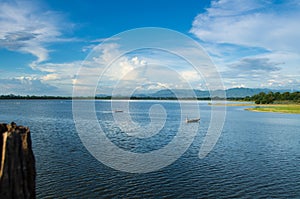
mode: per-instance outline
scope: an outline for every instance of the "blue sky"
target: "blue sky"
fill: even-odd
[[[225,88],[240,87],[284,89],[300,89],[300,83],[300,33],[299,21],[300,17],[300,3],[296,0],[281,1],[277,0],[218,0],[214,1],[202,0],[176,1],[160,0],[120,0],[100,1],[96,0],[28,1],[0,0],[0,94],[43,95],[72,95],[73,86],[76,82],[76,75],[82,63],[91,52],[100,49],[99,54],[103,59],[100,65],[90,65],[94,67],[104,67],[108,63],[106,59],[111,57],[122,48],[116,39],[109,42],[97,49],[97,45],[102,45],[104,40],[124,31],[145,27],[158,27],[171,29],[188,36],[197,41],[209,55],[221,75]],[[108,93],[113,89],[115,84],[121,85],[123,91],[127,89],[136,92],[152,92],[165,88],[186,88],[180,79],[184,79],[193,89],[207,89],[206,81],[181,58],[162,51],[150,49],[127,53],[113,64],[114,71],[109,73],[99,84],[97,93]],[[147,67],[147,78],[140,78],[138,71]]]

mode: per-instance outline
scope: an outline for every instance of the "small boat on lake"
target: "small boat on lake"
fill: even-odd
[[[188,119],[188,117],[186,117],[186,123],[196,123],[200,121],[200,118],[192,119]]]
[[[115,113],[122,113],[124,111],[122,110],[114,110]]]

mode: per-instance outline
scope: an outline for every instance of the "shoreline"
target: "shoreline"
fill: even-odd
[[[275,113],[292,114],[300,114],[300,105],[298,104],[292,104],[294,105],[288,104],[282,104],[284,105],[279,104],[278,105],[268,106],[260,106],[251,108],[247,108],[244,110],[248,111],[257,112],[270,112]]]
[[[245,108],[244,110],[248,111],[257,112],[268,112],[277,113],[296,114],[300,114],[300,104],[287,104],[289,103],[283,104],[259,104],[250,103],[248,104],[244,103],[238,104],[240,103],[232,103],[228,104],[221,103],[217,104],[210,104],[208,105],[215,106],[247,106],[252,108]]]

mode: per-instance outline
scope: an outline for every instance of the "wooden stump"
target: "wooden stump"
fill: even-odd
[[[14,122],[10,124],[0,124],[0,162],[1,160],[0,169],[0,199],[28,199],[36,197],[35,190],[35,181],[36,175],[34,154],[33,154],[31,141],[30,132],[29,128],[21,126],[17,126]]]

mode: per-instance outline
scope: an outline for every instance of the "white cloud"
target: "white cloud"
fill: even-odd
[[[260,1],[256,0],[252,1],[246,1],[240,0],[236,1],[228,0],[223,0],[219,1],[214,1],[209,9],[204,13],[200,14],[195,18],[191,32],[204,41],[216,43],[228,43],[246,46],[262,47],[266,49],[275,50],[295,50],[300,51],[300,36],[299,34],[300,28],[298,19],[300,18],[300,5],[291,1],[286,1],[281,4],[274,4],[270,1]]]
[[[188,81],[200,81],[201,79],[201,78],[198,72],[194,70],[189,70],[191,71],[183,71],[180,73],[182,77]]]
[[[82,90],[82,92],[93,90],[99,79],[101,86],[105,85],[105,89],[114,89],[110,86],[120,80],[125,81],[133,81],[140,78],[139,75],[135,69],[141,66],[146,65],[146,61],[137,57],[123,56],[114,61],[119,52],[118,49],[119,45],[115,43],[108,43],[108,44],[97,46],[85,61],[81,60],[63,63],[39,63],[35,65],[35,69],[43,73],[38,77],[42,82],[58,87],[62,91],[69,95],[72,94],[73,85],[76,84],[76,88]]]
[[[0,80],[0,86],[1,94],[10,94],[31,95],[52,95],[56,93],[57,93],[58,89],[54,86],[41,82],[39,79],[31,77],[17,77],[19,78],[1,79]]]
[[[170,85],[158,82],[154,83],[156,82],[149,82],[149,83],[141,85],[136,87],[136,90],[142,93],[145,93],[146,89],[147,90],[151,92],[157,91],[163,89],[170,88]]]
[[[72,87],[74,82],[76,78],[76,75],[81,65],[81,61],[73,61],[75,62],[63,63],[46,63],[42,64],[42,63],[36,65],[36,70],[40,70],[43,74],[38,77],[40,81],[46,84],[52,85],[58,88],[65,95],[71,95],[72,91]]]
[[[5,48],[12,51],[17,51],[34,55],[37,58],[35,62],[33,62],[31,66],[33,67],[37,64],[48,59],[49,50],[45,46],[46,44],[51,42],[66,41],[71,39],[65,39],[61,38],[62,34],[62,29],[68,27],[70,24],[65,23],[60,14],[53,12],[45,10],[41,10],[30,1],[5,1],[0,4],[0,48]]]
[[[234,1],[230,0],[220,0],[212,2],[210,7],[204,12],[195,17],[192,28],[190,32],[199,38],[212,57],[218,68],[222,70],[224,81],[227,87],[232,87],[238,85],[244,85],[247,87],[274,87],[289,88],[293,85],[287,80],[292,80],[296,86],[299,78],[300,44],[300,28],[298,20],[300,17],[300,5],[298,1],[289,0],[280,2],[255,0],[251,1],[238,0]]]
[[[98,82],[98,88],[96,92],[106,94],[129,95],[134,91],[143,92],[153,92],[163,88],[189,88],[193,85],[189,84],[195,81],[199,83],[201,79],[192,66],[178,57],[164,52],[156,53],[145,51],[126,54],[119,57],[121,47],[116,43],[109,43],[109,42],[104,45],[97,46],[85,61],[81,69],[79,79],[75,80],[77,89],[80,90],[80,94],[85,95],[83,94],[94,92],[95,83]],[[184,66],[189,66],[191,70],[189,70]]]
[[[45,81],[48,81],[60,79],[59,75],[57,74],[48,74],[44,76],[41,78],[41,79]]]
[[[62,75],[74,76],[78,70],[81,64],[81,61],[72,61],[74,62],[62,63],[50,63],[40,64],[36,66],[36,69],[42,72],[51,73],[56,73]]]

